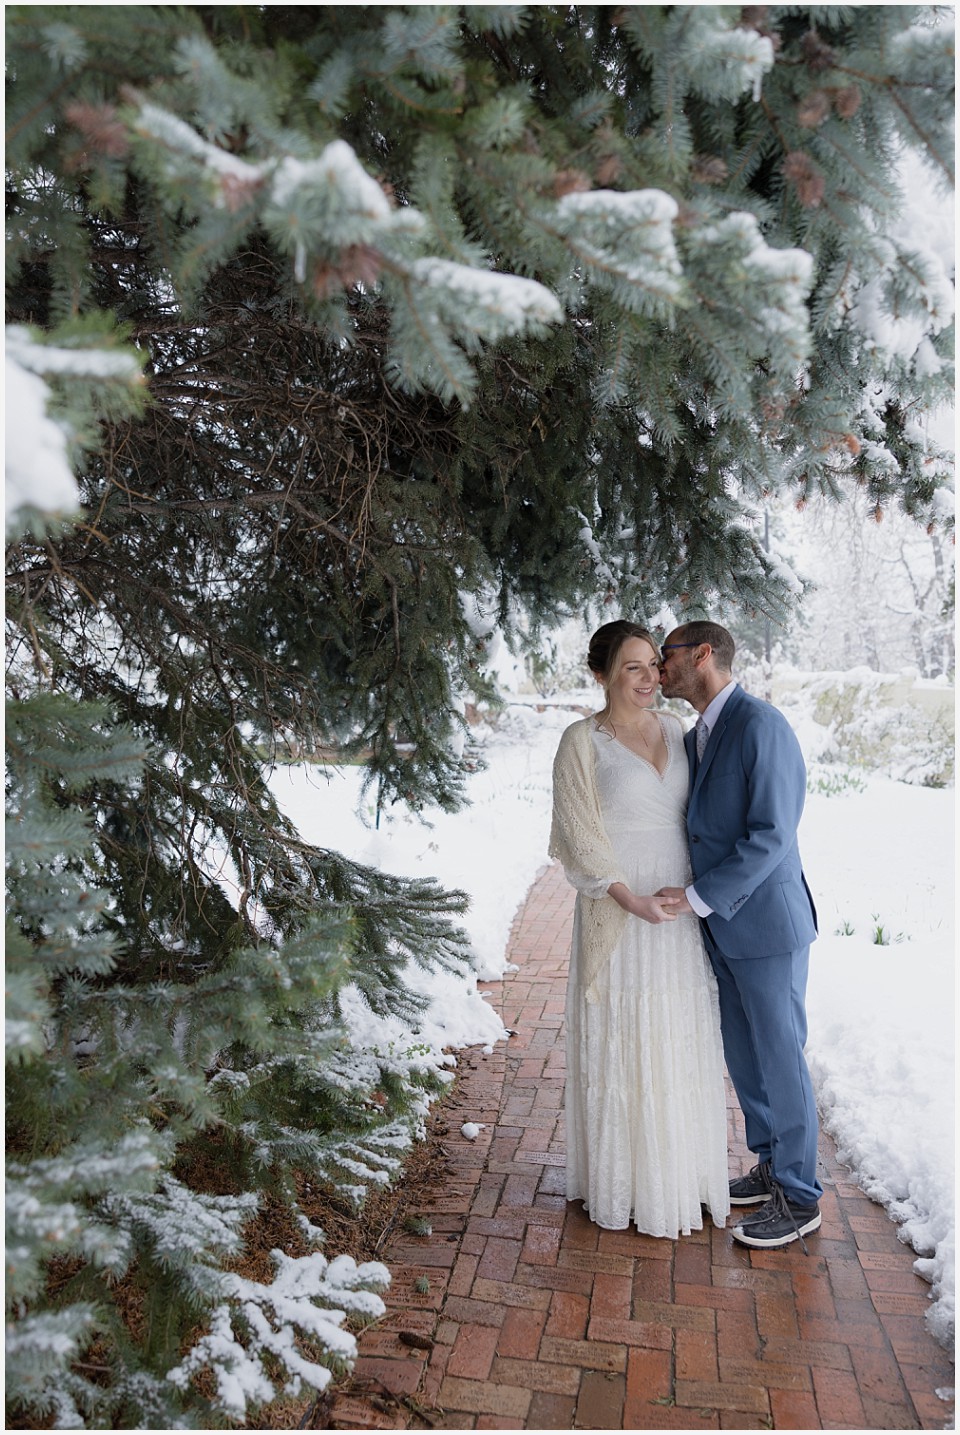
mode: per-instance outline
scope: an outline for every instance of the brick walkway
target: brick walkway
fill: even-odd
[[[952,1406],[935,1393],[953,1386],[953,1363],[924,1327],[928,1288],[912,1271],[913,1252],[897,1240],[895,1225],[848,1178],[828,1137],[821,1138],[823,1224],[806,1258],[796,1244],[779,1251],[751,1251],[712,1227],[675,1242],[624,1232],[600,1231],[564,1196],[563,1013],[573,894],[556,865],[540,874],[514,924],[509,957],[520,969],[487,990],[514,1035],[490,1054],[464,1052],[456,1091],[446,1104],[448,1179],[416,1209],[433,1225],[430,1237],[398,1234],[382,1254],[393,1274],[386,1318],[362,1335],[354,1379],[333,1397],[327,1426],[357,1429],[933,1429],[952,1428]],[[727,1095],[732,1172],[752,1165],[734,1097]],[[467,1120],[486,1123],[475,1142],[462,1138],[459,1127]]]

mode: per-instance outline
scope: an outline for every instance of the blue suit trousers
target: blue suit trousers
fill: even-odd
[[[774,1179],[781,1185],[788,1200],[803,1206],[815,1205],[823,1191],[817,1177],[817,1111],[812,1085],[803,1050],[807,1034],[805,1003],[809,946],[782,955],[728,960],[717,947],[704,923],[702,927],[707,951],[718,981],[722,1039],[726,1064],[744,1115],[747,1146],[763,1161],[770,1161]]]

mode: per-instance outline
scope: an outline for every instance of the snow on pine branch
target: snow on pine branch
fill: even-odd
[[[612,588],[616,586],[617,579],[609,565],[599,542],[594,533],[593,526],[581,510],[577,510],[577,515],[582,524],[578,535],[589,553],[598,579],[604,584]]]
[[[185,1391],[193,1375],[209,1368],[216,1383],[215,1403],[230,1418],[244,1419],[248,1408],[271,1401],[277,1393],[266,1368],[279,1366],[286,1378],[283,1393],[296,1397],[304,1384],[323,1391],[335,1372],[351,1368],[357,1353],[356,1338],[342,1327],[349,1314],[363,1323],[381,1317],[387,1309],[377,1292],[390,1285],[389,1271],[377,1261],[357,1265],[351,1256],[341,1255],[328,1262],[320,1252],[294,1259],[275,1249],[271,1254],[278,1272],[269,1286],[231,1273],[223,1278],[227,1299],[217,1306],[210,1319],[209,1330],[166,1377],[178,1388]],[[304,1353],[304,1340],[307,1349],[320,1347],[316,1360]]]
[[[302,195],[309,194],[322,203],[342,228],[341,243],[358,243],[369,238],[369,223],[385,224],[390,222],[393,210],[382,188],[364,169],[350,145],[340,139],[329,144],[316,159],[304,161],[288,155],[279,162],[272,179],[271,200],[278,208],[287,209]]]
[[[49,376],[72,377],[100,380],[121,379],[128,382],[139,380],[140,370],[136,357],[128,351],[102,348],[76,348],[43,344],[33,339],[25,327],[17,325],[6,329],[5,341],[8,356],[13,355],[20,365],[36,374]]]
[[[158,1190],[148,1193],[122,1192],[104,1198],[100,1209],[121,1231],[136,1232],[140,1242],[148,1243],[153,1258],[162,1268],[177,1272],[185,1285],[202,1298],[223,1290],[224,1273],[212,1262],[239,1254],[243,1244],[243,1228],[256,1213],[260,1203],[257,1195],[249,1192],[234,1196],[214,1196],[195,1192],[168,1175]]]
[[[146,101],[140,107],[133,126],[140,139],[154,142],[161,171],[181,191],[200,173],[215,208],[235,212],[245,205],[257,210],[269,232],[293,257],[295,279],[325,296],[356,283],[377,284],[384,267],[400,281],[391,340],[396,354],[389,371],[404,384],[467,400],[476,378],[456,346],[475,354],[480,344],[523,333],[539,334],[564,317],[560,303],[545,286],[519,275],[496,273],[484,265],[473,267],[409,250],[429,246],[431,230],[426,217],[411,205],[395,206],[346,141],[334,140],[311,158],[291,154],[251,164],[203,138],[188,122]]]
[[[129,1263],[132,1248],[128,1231],[116,1228],[103,1208],[91,1208],[88,1198],[99,1196],[119,1184],[149,1188],[155,1180],[161,1159],[162,1138],[152,1131],[140,1129],[128,1133],[112,1145],[98,1146],[90,1142],[68,1145],[57,1155],[23,1164],[9,1163],[6,1174],[8,1299],[20,1298],[33,1290],[41,1280],[42,1267],[52,1254],[79,1255],[96,1265],[121,1275]]]
[[[46,377],[134,381],[139,378],[139,366],[133,355],[114,349],[60,347],[38,343],[24,326],[9,326],[6,331],[5,382],[6,416],[5,459],[5,515],[8,529],[14,514],[25,506],[52,514],[65,515],[75,513],[79,503],[78,487],[68,455],[71,434],[68,425],[50,414],[54,396]]]
[[[923,243],[911,239],[909,243],[883,241],[880,250],[885,260],[883,271],[868,280],[857,290],[850,317],[852,322],[864,337],[868,351],[891,359],[914,360],[930,374],[940,372],[941,364],[928,337],[939,334],[953,320],[955,303],[953,286],[940,257]]]
[[[410,276],[428,292],[433,310],[463,339],[481,338],[488,342],[528,331],[541,332],[547,325],[562,321],[563,311],[557,298],[540,283],[520,276],[476,268],[446,260],[431,257],[414,260],[409,267]]]
[[[192,126],[167,110],[145,101],[140,107],[134,125],[135,132],[142,137],[155,141],[167,151],[166,172],[171,179],[184,173],[183,161],[193,161],[212,173],[249,189],[259,186],[265,177],[265,166],[251,164],[217,145],[203,139]],[[226,185],[220,188],[213,201],[221,206],[227,204],[230,188]]]
[[[67,455],[67,435],[62,425],[49,416],[48,409],[53,396],[45,381],[18,361],[8,342],[5,364],[6,435],[5,440],[5,518],[8,531],[14,514],[27,505],[52,513],[67,514],[75,512],[79,505],[79,489]]]
[[[624,192],[608,190],[576,191],[563,196],[556,204],[556,225],[575,257],[581,261],[585,270],[584,278],[613,291],[625,306],[642,312],[652,306],[661,308],[679,300],[682,292],[682,270],[674,242],[673,224],[679,210],[676,201],[664,192],[652,189]]]
[[[811,343],[807,299],[814,280],[813,255],[800,248],[773,249],[764,240],[755,215],[738,211],[693,232],[691,244],[708,277],[723,273],[726,281],[713,292],[714,301],[730,300],[735,310],[759,334],[763,350],[791,366],[805,360]]]
[[[705,7],[689,16],[690,26],[685,29],[683,46],[678,52],[679,61],[686,73],[687,83],[706,98],[733,100],[749,89],[755,102],[760,101],[762,80],[765,73],[773,68],[775,58],[772,40],[751,29],[729,25],[714,7]]]

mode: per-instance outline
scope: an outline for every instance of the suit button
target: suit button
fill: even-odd
[[[690,838],[692,843],[697,843],[701,840],[698,836],[694,835]]]

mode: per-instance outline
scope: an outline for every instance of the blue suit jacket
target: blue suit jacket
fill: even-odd
[[[710,935],[723,954],[733,959],[782,954],[808,946],[817,934],[815,907],[801,867],[796,834],[806,792],[806,770],[798,742],[786,719],[777,709],[737,687],[725,703],[697,768],[693,730],[684,736],[692,780],[686,820],[695,891],[714,912],[705,922]]]

